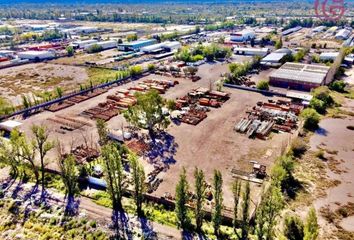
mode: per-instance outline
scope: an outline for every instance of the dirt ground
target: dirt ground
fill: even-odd
[[[325,119],[320,122],[320,128],[310,140],[310,145],[312,150],[318,150],[319,147],[326,149],[327,154],[327,158],[333,157],[336,161],[335,171],[328,170],[327,174],[330,179],[341,181],[337,186],[331,188],[326,191],[327,195],[324,197],[316,200],[314,204],[317,210],[328,205],[333,212],[341,205],[345,205],[348,203],[354,203],[354,190],[353,186],[354,180],[354,131],[347,128],[349,126],[354,126],[354,117],[349,116],[344,119],[338,118],[333,118]],[[354,216],[342,219],[340,224],[346,231],[354,231]],[[354,111],[354,100],[349,101],[349,99],[345,105],[345,110]],[[325,223],[323,219],[321,223]]]
[[[232,195],[230,187],[234,179],[231,173],[232,168],[249,171],[252,167],[249,161],[254,160],[264,164],[269,168],[280,153],[282,147],[289,139],[290,134],[273,134],[269,140],[250,139],[246,136],[233,131],[234,126],[245,114],[245,110],[253,106],[259,101],[266,101],[268,97],[255,93],[233,89],[223,89],[231,93],[231,97],[221,108],[213,109],[208,113],[208,117],[197,126],[182,124],[178,126],[173,124],[168,127],[167,132],[172,135],[178,147],[176,153],[173,157],[176,162],[161,176],[164,180],[155,194],[161,196],[166,192],[173,193],[180,172],[183,167],[187,167],[187,174],[192,187],[194,166],[204,170],[209,183],[211,183],[214,169],[222,171],[224,182],[224,202],[227,207],[232,207]],[[31,124],[45,124],[51,132],[51,138],[62,142],[68,151],[71,145],[83,144],[85,140],[90,144],[96,145],[98,138],[94,121],[77,115],[77,114],[106,100],[106,96],[117,91],[117,88],[112,88],[109,92],[75,105],[56,113],[45,112],[32,116],[24,121],[21,129],[29,135]],[[220,78],[220,74],[227,70],[227,64],[216,63],[211,65],[207,64],[200,66],[198,73],[203,79],[194,83],[186,79],[178,79],[180,84],[168,90],[162,97],[173,99],[183,96],[193,89],[199,87],[208,87]],[[60,127],[46,119],[57,114],[71,116],[93,124],[63,135],[55,131]],[[127,124],[122,115],[118,115],[107,122],[109,129],[120,129]],[[257,195],[261,190],[261,186],[254,186],[251,194]],[[155,75],[149,75],[138,81],[149,78],[155,78],[172,79]],[[127,89],[138,82],[132,82],[118,88]],[[55,159],[55,150],[48,155],[49,159]],[[48,165],[56,169],[56,162],[52,160]]]
[[[1,96],[10,100],[14,105],[21,103],[21,94],[28,94],[31,92],[40,92],[53,90],[57,86],[67,89],[74,87],[83,82],[88,78],[85,68],[46,63],[32,63],[0,70],[0,84]]]

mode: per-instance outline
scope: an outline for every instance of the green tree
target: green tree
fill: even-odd
[[[138,216],[142,216],[143,212],[142,209],[142,205],[144,197],[145,189],[145,174],[143,166],[139,163],[137,156],[134,154],[129,154],[130,168],[131,166],[134,189],[134,198],[136,206],[137,214]]]
[[[143,72],[143,68],[141,66],[137,65],[135,66],[133,66],[129,68],[130,74],[133,78],[134,77],[141,75]]]
[[[175,55],[176,59],[179,60],[180,60],[186,63],[186,62],[190,62],[191,60],[191,56],[192,58],[189,47],[182,47]]]
[[[166,103],[167,108],[171,111],[175,110],[176,108],[176,102],[172,99],[168,99]]]
[[[148,64],[148,70],[152,72],[153,71],[157,68],[156,67],[154,64]]]
[[[19,174],[23,163],[21,156],[20,143],[20,139],[21,137],[19,131],[15,128],[10,134],[10,140],[9,142],[2,139],[0,141],[0,161],[5,164],[10,166],[11,170],[10,171],[10,175],[15,178],[20,175]]]
[[[236,231],[238,239],[243,240],[244,240],[248,239],[249,227],[249,218],[250,200],[250,185],[248,181],[247,180],[245,187],[243,191],[242,198],[242,206],[241,225],[241,235],[239,235]]]
[[[317,88],[312,91],[313,98],[316,98],[323,101],[325,104],[325,106],[326,108],[331,106],[335,103],[330,91],[327,86],[322,86]]]
[[[345,92],[346,83],[342,80],[340,80],[332,82],[329,86],[330,89],[341,93]]]
[[[316,240],[318,236],[319,232],[319,226],[317,221],[316,210],[312,207],[311,207],[308,214],[304,228],[304,240]]]
[[[238,222],[238,217],[239,211],[238,211],[241,194],[241,182],[238,178],[233,184],[232,186],[233,200],[234,204],[233,215],[234,213],[233,223],[234,231],[237,232]]]
[[[176,204],[175,208],[177,219],[177,226],[180,228],[185,229],[189,228],[190,222],[190,220],[188,214],[188,210],[186,205],[188,201],[188,192],[189,186],[186,177],[186,171],[184,167],[181,174],[180,173],[180,178],[176,186],[176,192],[175,196],[176,200]]]
[[[101,119],[98,119],[96,122],[96,126],[99,137],[99,144],[102,146],[106,144],[107,144],[108,140],[108,132],[107,125],[105,121]]]
[[[32,106],[32,104],[30,100],[24,95],[22,95],[22,104],[24,108],[28,108]]]
[[[66,50],[68,56],[73,56],[75,51],[73,47],[72,46],[68,46],[67,45]]]
[[[273,240],[275,236],[274,232],[274,228],[277,223],[277,218],[280,214],[281,209],[282,210],[284,203],[283,197],[279,186],[272,184],[263,195],[261,203],[257,210],[256,219],[256,233],[258,240]]]
[[[0,98],[0,115],[4,115],[8,114],[14,110],[14,109],[9,102],[5,99],[1,97]]]
[[[201,169],[195,168],[194,174],[195,182],[195,193],[196,199],[195,212],[196,224],[196,228],[197,232],[200,232],[202,227],[204,214],[203,213],[203,206],[205,199],[206,184],[205,179],[204,173]]]
[[[279,49],[283,47],[282,37],[278,37],[280,38],[276,41],[275,45],[275,49]]]
[[[122,202],[121,202],[123,194],[124,188],[123,181],[125,177],[124,175],[122,161],[122,157],[117,145],[113,143],[108,143],[102,147],[101,155],[104,161],[105,175],[105,179],[107,183],[107,190],[109,194],[112,201],[113,209],[118,210],[122,209]]]
[[[297,216],[291,216],[287,215],[285,218],[285,222],[284,233],[285,237],[290,240],[302,240],[304,237],[304,226],[302,220]]]
[[[43,195],[45,191],[45,171],[46,160],[45,158],[47,154],[54,146],[54,142],[50,141],[49,138],[49,133],[45,126],[33,125],[31,129],[34,137],[34,147],[39,155],[40,163],[41,178],[42,194]]]
[[[325,102],[321,100],[316,98],[312,98],[310,102],[310,107],[316,110],[318,113],[323,114],[326,112],[326,106]]]
[[[58,98],[61,98],[63,95],[63,91],[61,87],[56,87],[56,94]]]
[[[74,155],[70,154],[66,156],[60,156],[58,159],[58,164],[60,171],[60,175],[65,187],[65,196],[66,194],[68,200],[66,205],[65,214],[69,215],[73,214],[75,210],[73,205],[74,203],[74,198],[75,196],[78,192],[78,187],[77,183],[78,177],[78,171],[76,167],[76,160]]]
[[[156,90],[151,90],[144,94],[140,93],[136,93],[137,102],[135,106],[130,107],[124,112],[124,116],[126,120],[132,124],[137,127],[149,129],[148,130],[151,138],[154,140],[154,132],[156,128],[164,128],[168,126],[170,122],[167,117],[163,114],[162,109],[166,103]]]
[[[304,122],[304,126],[306,129],[313,130],[318,128],[318,124],[320,120],[320,116],[315,110],[311,108],[307,108],[302,111],[300,115],[303,118]]]
[[[258,82],[257,85],[257,89],[262,90],[269,90],[269,82],[264,80],[262,80]]]
[[[223,199],[223,193],[222,189],[223,181],[221,172],[217,170],[214,170],[213,187],[214,188],[213,193],[214,200],[215,204],[214,209],[212,216],[212,220],[214,229],[214,233],[217,237],[220,236],[220,227],[222,219]]]
[[[36,153],[35,144],[33,141],[29,142],[26,137],[25,133],[20,134],[18,130],[14,128],[13,133],[14,131],[13,135],[15,135],[19,136],[18,141],[20,149],[20,152],[25,163],[27,163],[32,170],[35,176],[36,183],[36,187],[38,185],[39,181],[39,173],[38,168],[36,164],[36,158],[35,160]]]
[[[127,41],[129,42],[136,41],[138,38],[137,34],[131,34],[127,36]]]
[[[102,46],[101,46],[97,44],[94,44],[88,48],[87,51],[89,53],[97,53],[102,51],[103,50]]]

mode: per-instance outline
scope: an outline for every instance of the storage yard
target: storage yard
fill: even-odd
[[[231,192],[229,187],[235,176],[235,172],[252,173],[251,159],[269,168],[289,139],[290,133],[272,135],[267,141],[249,138],[245,135],[233,131],[236,122],[242,118],[247,110],[261,101],[266,102],[269,98],[259,94],[240,90],[224,88],[221,92],[215,90],[209,91],[210,80],[219,78],[220,74],[225,71],[227,65],[219,63],[201,65],[198,74],[202,78],[194,83],[191,79],[169,77],[151,74],[133,82],[103,90],[91,92],[86,96],[79,96],[66,100],[64,109],[51,109],[32,116],[25,120],[20,129],[30,135],[30,127],[33,123],[46,125],[50,131],[52,139],[60,139],[67,152],[72,148],[92,148],[89,153],[94,153],[97,148],[98,135],[95,125],[95,119],[102,119],[107,121],[108,127],[114,134],[123,129],[127,132],[135,133],[129,127],[119,110],[124,110],[135,102],[133,93],[137,91],[142,92],[152,88],[158,90],[165,99],[175,99],[179,109],[178,119],[167,128],[167,135],[161,136],[161,144],[168,144],[157,148],[166,150],[161,155],[156,155],[154,148],[135,137],[126,142],[127,146],[143,157],[145,167],[152,177],[150,192],[158,197],[173,193],[171,186],[175,184],[183,166],[188,166],[187,176],[192,180],[194,165],[205,170],[208,181],[210,182],[214,169],[221,169],[225,183],[224,188],[226,205],[231,207]],[[261,186],[253,182],[255,196],[261,191]],[[50,162],[49,167],[56,168],[56,162]],[[55,152],[51,152],[48,157],[54,156]]]

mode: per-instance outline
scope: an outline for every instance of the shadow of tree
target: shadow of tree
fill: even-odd
[[[156,232],[153,229],[153,227],[151,223],[144,217],[140,217],[139,219],[142,232],[143,238],[143,239],[156,240],[158,239],[157,236]]]
[[[115,234],[113,238],[114,239],[119,239],[132,240],[133,238],[133,234],[131,228],[129,224],[129,219],[128,214],[127,214],[122,210],[113,210],[112,216],[113,228],[115,230]]]
[[[156,164],[163,164],[165,170],[167,170],[171,164],[175,164],[176,160],[174,158],[174,154],[175,156],[178,146],[179,145],[175,142],[175,138],[167,132],[162,131],[158,133],[157,133],[154,140],[150,142],[150,149],[147,153],[146,155],[151,163]]]
[[[74,216],[78,214],[79,212],[80,200],[78,199],[75,200],[74,196],[70,195],[69,194],[66,198],[65,196],[66,201],[64,213],[65,216]]]
[[[1,190],[3,191],[3,195],[5,195],[13,185],[16,181],[16,177],[11,177],[7,178],[4,182],[1,183]]]

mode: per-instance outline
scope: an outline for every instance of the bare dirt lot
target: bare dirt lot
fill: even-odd
[[[340,181],[340,183],[334,187],[330,188],[326,191],[326,196],[317,200],[314,204],[317,210],[323,207],[329,207],[333,212],[341,206],[354,203],[354,190],[353,186],[354,180],[354,131],[347,128],[349,126],[354,126],[354,117],[349,116],[343,119],[339,118],[331,118],[321,121],[320,126],[320,130],[310,139],[310,145],[313,150],[318,150],[319,147],[325,149],[326,153],[326,157],[330,165],[332,161],[335,166],[330,167],[327,174],[330,179],[334,179]],[[340,224],[346,231],[354,231],[354,219],[352,215],[347,218],[343,218]],[[345,104],[345,108],[350,111],[354,111],[354,101],[350,100]]]
[[[245,115],[245,109],[252,107],[259,101],[265,101],[269,98],[260,94],[234,89],[223,89],[231,94],[231,98],[220,108],[210,110],[207,118],[196,126],[188,125],[183,123],[179,126],[172,124],[168,127],[167,132],[172,135],[177,146],[175,155],[173,157],[175,161],[166,172],[162,173],[163,182],[155,193],[161,197],[165,192],[173,193],[180,172],[183,167],[187,168],[188,178],[192,186],[194,166],[204,170],[209,183],[212,183],[213,169],[218,169],[222,172],[224,180],[224,202],[228,207],[232,207],[232,201],[230,185],[234,179],[231,172],[232,168],[247,171],[251,170],[250,160],[255,160],[270,167],[280,152],[282,147],[289,139],[290,134],[273,134],[269,140],[250,139],[246,136],[233,131],[234,124]],[[83,111],[105,101],[107,96],[117,91],[116,87],[106,93],[55,113],[45,112],[35,115],[27,119],[21,127],[24,132],[30,135],[30,125],[35,124],[45,124],[51,132],[51,138],[60,140],[69,151],[71,144],[76,145],[83,144],[85,139],[95,145],[98,139],[94,121],[77,115]],[[196,82],[186,79],[176,79],[181,83],[169,90],[162,97],[173,99],[183,96],[193,89],[200,87],[208,87],[220,78],[220,74],[227,70],[227,64],[216,63],[201,65],[198,72],[202,79]],[[64,134],[56,132],[59,126],[47,120],[57,114],[71,116],[89,122],[93,126],[86,126],[81,129]],[[108,128],[117,129],[128,125],[121,114],[108,121]],[[172,79],[164,76],[151,75],[139,80],[148,79]],[[257,195],[261,191],[261,187],[252,187],[252,194]],[[132,82],[120,87],[126,89],[138,83]],[[53,150],[47,158],[51,159],[56,158]],[[55,168],[57,164],[52,160],[49,166]]]
[[[33,63],[0,70],[0,82],[1,96],[2,96],[8,99],[14,104],[19,104],[21,101],[21,94],[26,94],[53,90],[55,87],[59,86],[65,89],[71,88],[87,80],[88,76],[85,68],[71,66],[67,66],[47,63]]]

